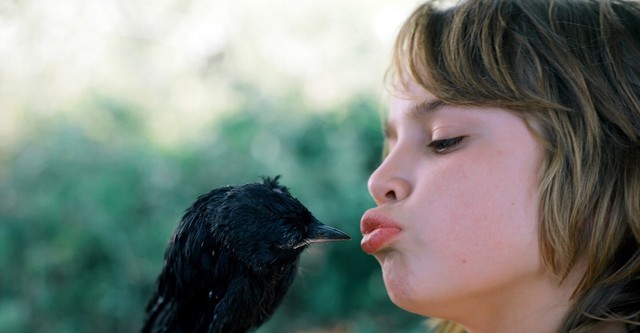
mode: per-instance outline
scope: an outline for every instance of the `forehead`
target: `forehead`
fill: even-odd
[[[414,112],[419,111],[415,115],[420,115],[444,105],[442,101],[425,88],[412,81],[410,81],[405,84],[396,86],[391,93],[390,110],[391,111],[403,110],[410,112]]]
[[[488,101],[482,105],[466,104],[462,105],[446,103],[425,89],[414,88],[410,91],[399,91],[392,94],[384,123],[385,136],[390,139],[396,136],[398,128],[403,126],[402,124],[422,122],[434,125],[435,120],[438,124],[447,123],[463,123],[469,125],[480,125],[491,121],[496,113],[506,112],[516,116],[521,119],[535,136],[541,135],[542,127],[536,116],[528,113],[509,109],[498,106]]]
[[[422,118],[442,108],[447,106],[447,104],[427,91],[423,90],[418,90],[414,88],[412,91],[398,91],[393,93],[389,102],[389,107],[385,115],[385,131],[395,126],[398,122],[404,118]]]

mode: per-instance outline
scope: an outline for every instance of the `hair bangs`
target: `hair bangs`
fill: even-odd
[[[491,2],[463,3],[453,8],[440,6],[438,1],[429,1],[415,10],[402,27],[395,42],[391,71],[392,89],[407,92],[417,88],[426,90],[445,102],[458,105],[497,106],[522,111],[540,109],[565,109],[545,94],[549,75],[536,50],[535,41],[519,30],[530,30],[527,16],[519,14],[520,8],[503,8],[514,5],[504,2]]]

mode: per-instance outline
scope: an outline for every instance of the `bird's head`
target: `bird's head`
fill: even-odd
[[[224,244],[226,248],[234,252],[243,262],[259,271],[272,267],[276,268],[296,261],[300,254],[311,243],[345,240],[351,239],[348,235],[337,229],[326,225],[317,220],[303,204],[291,195],[286,187],[278,184],[278,177],[273,178],[264,178],[262,183],[252,183],[236,187],[227,192],[224,203],[219,206],[217,223],[212,225],[212,234]]]

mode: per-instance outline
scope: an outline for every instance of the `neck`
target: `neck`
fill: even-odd
[[[545,270],[539,276],[526,281],[521,281],[511,286],[505,286],[502,292],[495,293],[490,297],[485,297],[481,295],[474,301],[469,302],[456,310],[457,316],[452,316],[450,319],[463,325],[468,333],[503,333],[516,332],[555,333],[559,331],[573,304],[572,295],[580,279],[582,270],[575,269],[561,284],[558,278]]]

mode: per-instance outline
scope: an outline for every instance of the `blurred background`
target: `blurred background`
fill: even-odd
[[[403,312],[388,301],[376,260],[360,251],[359,218],[373,203],[366,190],[367,177],[379,162],[382,143],[379,118],[385,107],[384,73],[389,63],[392,40],[402,21],[419,2],[415,0],[75,0],[0,0],[0,332],[136,332],[140,328],[145,306],[161,268],[164,249],[185,208],[199,195],[217,186],[257,181],[262,175],[282,175],[282,181],[321,221],[347,231],[354,238],[351,242],[317,245],[303,255],[300,273],[283,304],[259,333],[305,332],[364,333],[425,331],[423,319]]]

